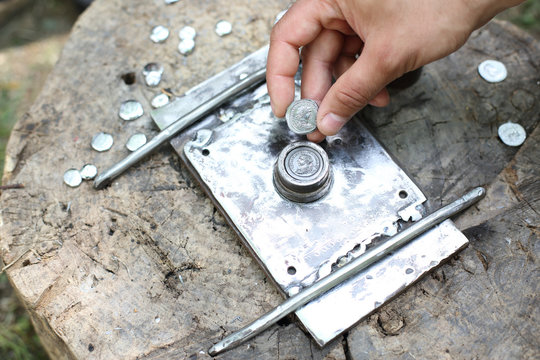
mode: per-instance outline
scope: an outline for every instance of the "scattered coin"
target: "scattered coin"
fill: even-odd
[[[180,0],[164,0],[165,4],[173,4],[179,1]]]
[[[183,39],[185,40],[181,40],[178,46],[178,49],[181,54],[186,55],[187,55],[193,52],[195,45],[195,43],[193,39]]]
[[[232,25],[230,22],[223,20],[221,20],[216,24],[215,29],[216,34],[222,37],[231,33],[232,31]]]
[[[126,144],[127,149],[130,151],[134,151],[138,149],[142,146],[146,144],[147,140],[145,135],[141,133],[138,133],[131,136]]]
[[[99,133],[93,136],[91,143],[92,148],[97,151],[100,152],[106,151],[110,149],[112,147],[113,143],[113,139],[112,135],[102,132]]]
[[[138,101],[134,100],[127,100],[122,103],[120,107],[119,113],[119,117],[125,121],[129,121],[137,119],[143,115],[144,111],[142,105]]]
[[[158,85],[159,85],[164,70],[163,66],[157,63],[148,63],[143,69],[142,73],[145,79],[147,86],[154,87]]]
[[[165,27],[160,25],[155,27],[154,27],[151,32],[150,39],[155,43],[161,43],[165,41],[168,38],[169,34],[169,30]]]
[[[80,172],[76,169],[71,168],[73,169],[68,169],[64,174],[63,179],[65,184],[69,186],[74,188],[79,186],[82,182],[82,178]]]
[[[511,122],[507,122],[499,126],[498,133],[499,137],[503,143],[509,146],[518,146],[522,145],[526,138],[526,132],[524,128],[520,124]]]
[[[162,107],[166,105],[170,102],[170,99],[168,95],[163,93],[161,93],[157,95],[151,100],[151,106],[154,108],[158,108]]]
[[[481,77],[487,81],[491,83],[495,83],[503,81],[507,76],[507,70],[505,66],[502,62],[494,60],[484,60],[478,67],[478,71]]]
[[[301,100],[296,100],[287,108],[286,117],[287,123],[291,131],[300,135],[304,135],[313,132],[316,128],[316,122],[318,107],[317,103],[315,101],[308,99],[299,99]]]
[[[89,164],[85,164],[80,171],[80,176],[81,176],[83,180],[91,180],[95,178],[97,174],[97,168],[95,165]]]
[[[197,34],[195,29],[193,27],[189,26],[184,26],[179,32],[178,34],[180,39],[183,40],[189,39],[194,40]]]

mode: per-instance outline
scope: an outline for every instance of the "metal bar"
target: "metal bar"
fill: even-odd
[[[485,188],[478,187],[446,206],[425,217],[389,239],[384,243],[368,251],[344,266],[292,297],[288,299],[274,309],[240,330],[226,337],[209,349],[208,354],[214,356],[245,341],[260,333],[286,316],[338,285],[355,275],[370,265],[409,242],[416,237],[438,224],[475,203],[485,195]]]
[[[248,76],[190,112],[163,130],[145,145],[132,153],[97,177],[94,183],[94,188],[101,189],[108,185],[112,180],[121,174],[130,167],[153,152],[161,145],[198,120],[204,115],[218,107],[232,97],[258,83],[264,81],[266,74],[266,68],[262,68]]]

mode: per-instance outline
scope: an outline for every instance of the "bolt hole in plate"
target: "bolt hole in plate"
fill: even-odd
[[[266,85],[261,85],[232,100],[173,139],[171,143],[185,164],[284,296],[297,292],[331,273],[334,264],[349,261],[363,253],[373,240],[390,236],[398,232],[398,221],[419,220],[422,215],[424,195],[357,118],[353,118],[337,136],[330,137],[322,145],[328,155],[333,177],[333,183],[329,192],[320,199],[307,203],[289,201],[276,191],[273,179],[274,165],[280,153],[287,145],[306,138],[290,132],[284,119],[276,119],[271,111]],[[432,268],[467,244],[467,240],[449,220],[397,251],[379,261],[355,277],[296,311],[297,316],[319,345],[324,345],[396,295]],[[204,87],[207,83],[209,91],[214,91],[216,84],[210,79],[192,91],[205,94]],[[219,112],[235,114],[225,122],[220,120]],[[238,79],[237,71],[245,72],[250,70],[241,66],[230,78]],[[398,196],[402,190],[408,195],[404,198]],[[206,148],[213,156],[202,154]],[[408,268],[415,270],[410,274],[405,273]],[[368,272],[375,280],[366,279]],[[161,128],[164,122],[155,121]]]

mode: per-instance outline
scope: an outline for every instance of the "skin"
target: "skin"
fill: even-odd
[[[273,111],[276,116],[283,117],[288,106],[294,99],[294,78],[300,59],[300,47],[303,66],[301,96],[319,102],[317,121],[318,130],[308,135],[308,139],[319,143],[327,136],[336,134],[353,115],[368,104],[375,106],[386,106],[389,102],[389,95],[384,86],[405,73],[448,55],[458,49],[466,42],[472,31],[482,26],[498,13],[523,1],[520,0],[297,0],[272,30],[267,66],[267,83]],[[337,81],[332,85],[333,76]]]

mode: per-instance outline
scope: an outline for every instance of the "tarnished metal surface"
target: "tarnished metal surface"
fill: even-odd
[[[265,84],[232,100],[173,139],[171,143],[249,249],[284,295],[293,295],[364,253],[368,247],[398,231],[400,221],[419,220],[422,216],[425,197],[356,117],[337,135],[328,138],[323,147],[328,154],[334,180],[330,192],[320,200],[305,204],[292,202],[280,196],[275,189],[272,178],[273,168],[279,154],[288,144],[305,138],[290,131],[285,120],[274,118]],[[427,271],[467,244],[467,239],[449,222],[422,236],[424,241],[415,241],[379,264],[378,281],[366,282],[362,274],[330,292],[316,302],[310,303],[297,312],[299,318],[321,346],[403,290]],[[218,95],[226,88],[251,74],[266,61],[266,49],[261,49],[236,65],[192,89],[185,96],[162,108],[152,111],[152,118],[162,130],[199,105]],[[334,304],[345,304],[355,311],[345,311]],[[415,257],[426,255],[418,262]],[[392,278],[389,282],[383,273]]]

